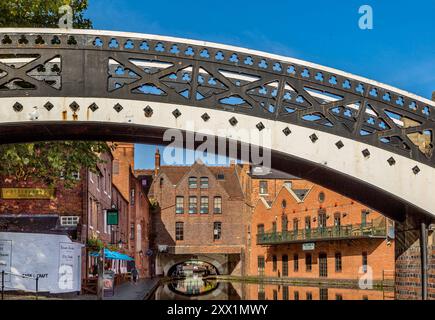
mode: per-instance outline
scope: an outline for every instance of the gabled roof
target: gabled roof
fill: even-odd
[[[312,189],[294,189],[292,190],[301,201],[304,201],[306,197],[310,191]]]
[[[59,222],[59,215],[53,214],[40,215],[34,214],[23,214],[17,215],[8,214],[4,215],[0,215],[0,232],[10,232],[33,233],[60,234],[69,235],[72,230],[77,228],[66,227],[62,227]]]
[[[163,176],[167,177],[172,184],[176,186],[182,181],[184,177],[188,176],[195,166],[203,166],[209,170],[211,174],[216,178],[218,184],[220,184],[231,198],[244,198],[244,196],[235,168],[230,166],[208,166],[198,161],[191,166],[162,166],[160,167],[158,176],[154,178],[157,178]],[[138,176],[143,175],[150,175],[154,174],[154,171],[150,172],[150,170],[135,170],[135,174]],[[224,179],[222,180],[217,179],[218,174],[224,174]]]
[[[288,193],[294,200],[297,203],[303,203],[307,196],[310,192],[313,189],[304,189],[294,190],[289,187],[289,186],[285,185],[284,184],[273,201],[268,201],[264,198],[260,196],[259,200],[255,206],[256,207],[261,203],[266,209],[270,209],[274,206],[276,205],[276,202],[279,196],[284,192]],[[302,190],[303,192],[304,197],[302,197]]]
[[[270,209],[271,207],[271,206],[267,200],[263,197],[260,197],[257,202],[255,206],[256,209],[259,205],[263,205],[266,209]]]
[[[152,176],[154,174],[154,170],[152,169],[141,169],[139,170],[134,170],[134,174],[136,177],[147,176]]]

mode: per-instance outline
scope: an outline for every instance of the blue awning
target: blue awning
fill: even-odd
[[[128,255],[113,251],[108,250],[110,249],[105,248],[104,250],[105,258],[111,260],[117,260],[130,261],[134,261],[134,259]],[[90,256],[97,257],[99,256],[99,252],[92,252],[91,251]]]

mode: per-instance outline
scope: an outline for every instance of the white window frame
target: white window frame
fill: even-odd
[[[61,226],[68,227],[77,227],[79,223],[80,219],[80,217],[78,216],[61,216],[60,218],[60,222]]]
[[[103,210],[103,218],[104,232],[105,234],[109,234],[107,222],[107,210]]]

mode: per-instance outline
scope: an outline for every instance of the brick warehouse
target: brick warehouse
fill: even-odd
[[[141,182],[134,174],[134,166],[135,148],[134,144],[128,143],[116,143],[116,147],[113,153],[114,157],[113,166],[113,184],[121,194],[128,201],[128,217],[127,221],[128,229],[127,233],[128,237],[124,243],[135,259],[137,268],[141,276],[146,277],[150,277],[153,273],[151,264],[151,260],[149,256],[150,243],[149,236],[151,231],[150,208],[150,204],[147,196],[146,191]]]
[[[165,274],[173,265],[180,262],[178,258],[182,255],[184,260],[195,259],[209,261],[226,274],[240,275],[244,274],[243,265],[249,213],[244,201],[244,195],[239,183],[235,164],[229,167],[208,167],[198,161],[191,166],[160,166],[160,155],[157,151],[155,170],[136,170],[136,175],[143,180],[143,185],[149,185],[149,197],[155,208],[152,213],[153,231],[152,235],[155,253],[157,251],[156,264],[156,274]]]
[[[354,284],[358,282],[360,267],[365,265],[373,270],[373,281],[378,282],[384,280],[385,283],[392,284],[395,266],[394,255],[394,239],[387,239],[387,227],[392,230],[394,224],[378,213],[370,210],[362,205],[336,193],[309,182],[290,175],[278,172],[262,172],[261,168],[239,165],[238,169],[241,180],[249,201],[254,208],[251,220],[247,262],[249,275],[281,280],[285,278],[295,280],[335,282]],[[310,248],[303,248],[304,244]]]

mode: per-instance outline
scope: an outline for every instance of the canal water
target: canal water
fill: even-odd
[[[366,290],[346,288],[306,286],[296,286],[279,284],[275,284],[221,281],[214,279],[206,279],[199,277],[186,277],[188,278],[173,281],[163,284],[154,292],[153,300],[390,300],[394,298],[394,294],[392,291],[374,290]]]

